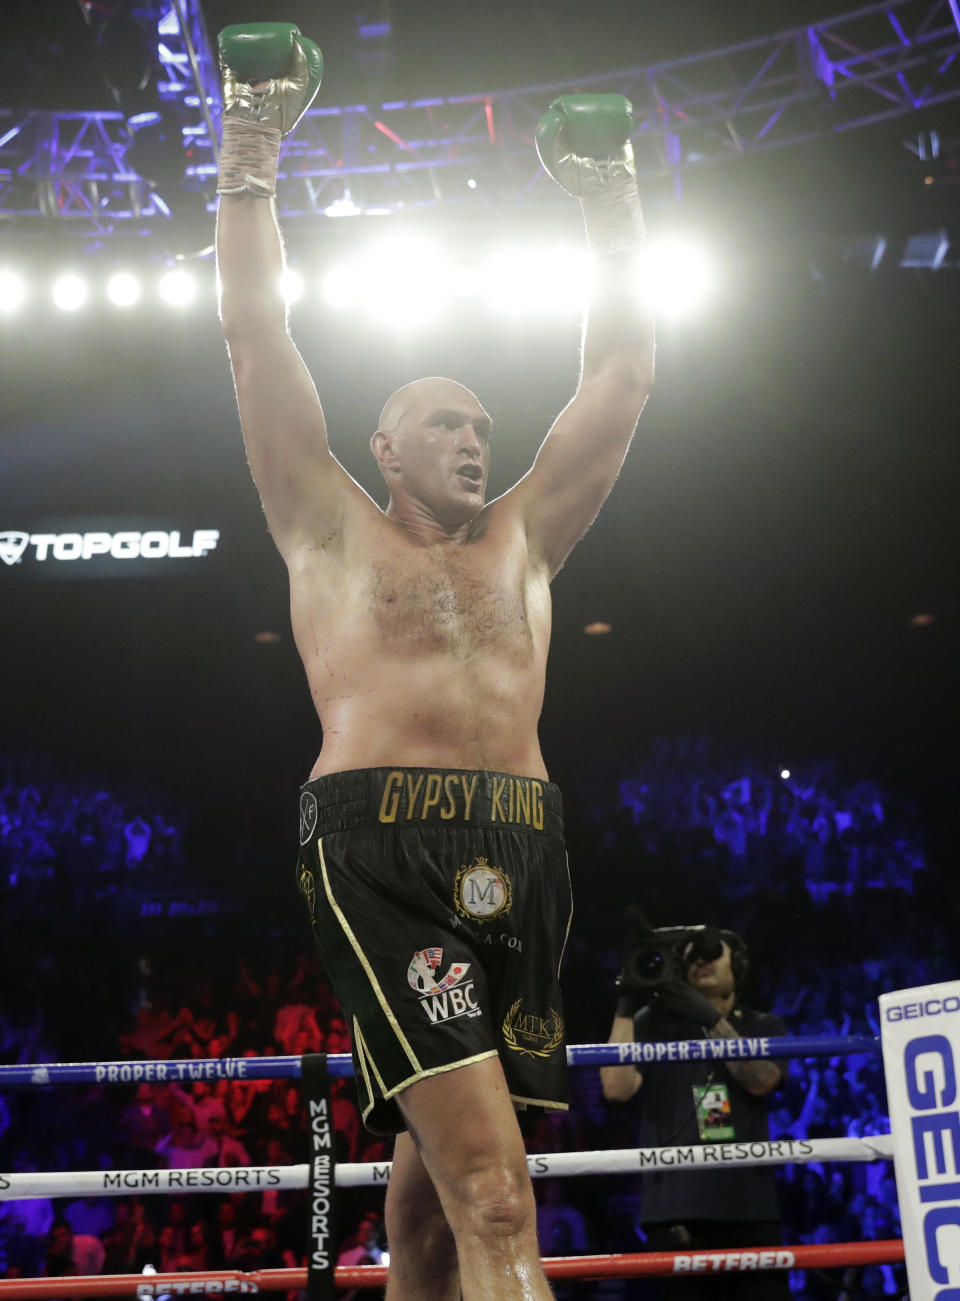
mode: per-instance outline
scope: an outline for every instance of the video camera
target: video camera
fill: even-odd
[[[691,963],[699,961],[713,962],[722,955],[724,940],[731,949],[731,968],[738,993],[747,975],[747,952],[745,943],[736,933],[707,925],[648,928],[646,935],[625,947],[620,984],[623,988],[652,993],[672,979],[685,981],[687,969]]]

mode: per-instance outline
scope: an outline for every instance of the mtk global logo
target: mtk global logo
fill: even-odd
[[[117,560],[146,559],[178,559],[202,557],[215,549],[220,538],[219,529],[197,529],[189,542],[181,542],[181,531],[150,530],[146,531],[126,530],[113,533],[98,531],[32,534],[19,530],[0,530],[0,561],[9,567],[20,563],[29,547],[33,549],[35,561],[43,563],[49,560],[64,562],[87,561],[105,556]]]

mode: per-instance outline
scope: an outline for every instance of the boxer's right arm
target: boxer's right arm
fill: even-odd
[[[218,183],[220,198],[216,241],[222,327],[228,344],[248,458],[275,542],[283,555],[337,535],[348,496],[361,492],[329,451],[323,414],[314,384],[288,332],[285,306],[280,288],[285,259],[273,201],[281,136],[291,131],[315,97],[322,73],[322,57],[318,48],[289,23],[262,23],[224,29],[219,38],[224,94],[223,135]]]
[[[323,412],[313,381],[289,334],[285,306],[279,288],[283,270],[282,246],[272,200],[247,193],[221,195],[216,238],[221,323],[229,350],[248,461],[263,502],[270,531],[280,551],[285,555],[319,531],[325,535],[338,530],[347,476],[329,451]]]

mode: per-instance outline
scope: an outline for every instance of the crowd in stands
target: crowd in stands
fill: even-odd
[[[0,785],[0,877],[11,904],[22,914],[46,908],[53,894],[68,909],[80,899],[99,902],[129,886],[132,880],[169,880],[183,864],[182,830],[158,798],[124,800],[113,791],[60,780],[17,780],[8,776]]]
[[[568,824],[572,871],[584,883],[567,958],[568,1041],[601,1042],[609,1030],[624,904],[640,903],[656,925],[711,921],[740,931],[751,947],[751,975],[744,1001],[783,1016],[793,1034],[875,1034],[877,993],[948,977],[957,964],[940,880],[910,809],[869,781],[843,785],[827,767],[786,777],[750,766],[713,764],[702,742],[661,746],[617,783],[570,791]],[[4,931],[0,959],[0,1062],[228,1057],[349,1051],[349,1034],[303,926],[294,934],[266,940],[252,918],[199,931],[200,944],[174,922],[149,954],[118,944],[113,958],[75,935],[60,937],[17,921],[25,874],[59,870],[68,860],[74,891],[175,861],[182,853],[176,821],[154,807],[52,782],[6,783],[0,803],[0,896]],[[307,1140],[301,1094],[294,1082],[230,1080],[182,1085],[94,1086],[0,1093],[0,1170],[28,1171],[285,1164],[306,1160]],[[0,1276],[232,1268],[249,1269],[305,1262],[306,1194],[266,1190],[226,1196],[41,1199],[0,1203]],[[788,1165],[778,1173],[786,1241],[816,1243],[900,1236],[892,1167],[879,1164]],[[770,1111],[772,1136],[876,1135],[888,1129],[882,1070],[877,1055],[796,1060]],[[544,1254],[643,1250],[638,1191],[633,1180],[613,1178],[538,1183],[538,1229]],[[602,1102],[596,1070],[573,1071],[572,1111],[523,1118],[531,1152],[636,1146],[636,1109]],[[341,1260],[379,1262],[385,1247],[381,1190],[359,1188],[341,1193]],[[363,1129],[350,1081],[333,1082],[333,1107],[340,1161],[387,1161],[391,1143]],[[879,1266],[843,1280],[799,1271],[790,1282],[800,1296],[904,1295],[903,1270]],[[603,1296],[648,1296],[650,1284],[624,1281]],[[570,1284],[563,1296],[593,1295]],[[293,894],[292,873],[280,883]]]

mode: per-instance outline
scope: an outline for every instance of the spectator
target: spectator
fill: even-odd
[[[189,1227],[187,1248],[181,1255],[177,1264],[177,1271],[190,1272],[207,1271],[212,1268],[212,1252],[208,1237],[208,1232],[206,1224],[203,1220],[197,1220]]]
[[[541,1199],[537,1208],[537,1234],[542,1256],[563,1256],[586,1253],[588,1249],[586,1226],[582,1213],[567,1202],[563,1185],[558,1179],[544,1180],[541,1189]]]
[[[63,1213],[63,1217],[69,1224],[75,1235],[101,1237],[113,1227],[115,1216],[115,1206],[111,1199],[90,1197],[69,1201]]]
[[[203,1164],[222,1167],[242,1167],[251,1165],[250,1157],[244,1145],[227,1132],[226,1115],[222,1112],[215,1112],[210,1114],[208,1121],[208,1137],[213,1150]]]
[[[207,1135],[210,1131],[210,1122],[213,1115],[226,1122],[226,1110],[222,1098],[216,1095],[208,1082],[201,1080],[193,1081],[189,1094],[175,1082],[170,1085],[170,1093],[180,1104],[182,1109],[190,1112],[199,1133]]]
[[[75,1234],[67,1221],[62,1219],[54,1222],[50,1232],[46,1254],[45,1273],[49,1276],[77,1275],[82,1276],[101,1274],[105,1259],[105,1250],[98,1238],[87,1234]]]
[[[47,1247],[47,1240],[54,1223],[53,1202],[49,1197],[0,1202],[0,1240],[5,1242],[8,1268],[18,1268],[23,1275],[34,1276],[39,1272]],[[18,1153],[13,1164],[16,1173],[35,1173],[38,1165],[23,1153]]]
[[[106,1255],[104,1272],[108,1274],[115,1273],[140,1273],[153,1256],[156,1245],[156,1237],[146,1213],[145,1205],[141,1199],[118,1200],[115,1226],[102,1237]]]
[[[133,1101],[125,1108],[118,1121],[118,1130],[125,1149],[125,1159],[134,1167],[150,1166],[156,1164],[156,1145],[170,1132],[171,1120],[169,1110],[157,1102],[154,1085],[142,1082],[137,1087]]]
[[[217,1226],[214,1236],[214,1245],[216,1260],[216,1267],[221,1267],[234,1256],[241,1238],[241,1233],[238,1226],[237,1203],[236,1199],[227,1198],[218,1206]]]
[[[164,1274],[177,1272],[179,1262],[183,1255],[183,1249],[178,1243],[178,1234],[176,1226],[169,1224],[161,1228],[156,1242],[156,1264],[157,1272]]]
[[[195,1122],[190,1119],[182,1119],[170,1134],[161,1139],[157,1144],[155,1150],[158,1155],[165,1159],[167,1168],[193,1168],[207,1165],[218,1152],[217,1146],[208,1135],[199,1134]]]

